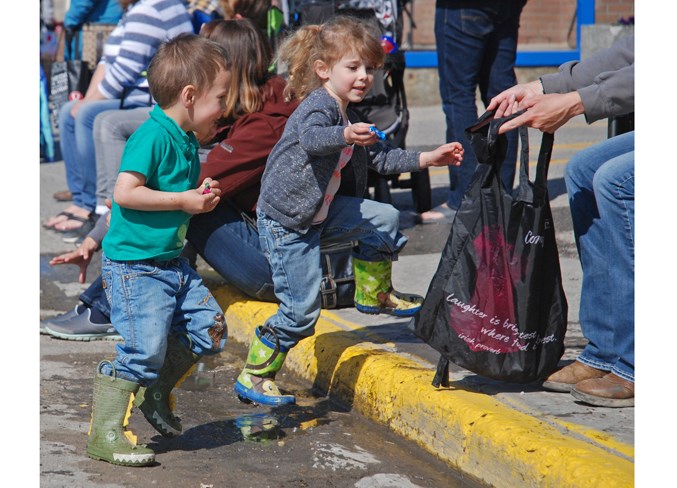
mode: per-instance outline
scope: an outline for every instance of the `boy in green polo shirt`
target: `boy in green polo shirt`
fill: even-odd
[[[94,382],[93,409],[87,448],[89,457],[127,466],[144,466],[154,462],[155,454],[150,448],[136,444],[135,437],[125,429],[132,401],[162,436],[170,437],[181,433],[181,424],[170,408],[169,395],[176,384],[203,355],[220,353],[226,342],[226,325],[222,310],[186,259],[181,256],[190,215],[212,211],[220,200],[219,183],[208,178],[198,187],[199,172],[198,141],[194,133],[209,134],[224,110],[230,75],[226,54],[219,45],[203,37],[187,34],[163,43],[148,67],[148,82],[157,106],[151,111],[149,119],[134,133],[126,144],[115,189],[109,230],[103,242],[102,273],[104,290],[111,305],[111,322],[124,341],[116,347],[116,359],[99,363]]]

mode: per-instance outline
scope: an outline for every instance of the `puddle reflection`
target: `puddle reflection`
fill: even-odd
[[[238,417],[234,421],[235,426],[239,428],[244,440],[265,443],[271,441],[280,439],[285,436],[284,432],[280,429],[280,422],[272,415],[264,413],[258,414],[250,414]]]

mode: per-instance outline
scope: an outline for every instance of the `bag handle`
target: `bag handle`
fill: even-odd
[[[529,203],[534,203],[534,189],[538,198],[543,198],[547,193],[547,178],[554,140],[554,135],[550,133],[543,133],[541,143],[536,170],[536,176],[533,183],[529,180],[529,144],[528,129],[525,125],[518,128],[521,143],[518,193],[517,198],[522,201]],[[479,163],[498,165],[502,163],[503,157],[497,153],[499,137],[498,130],[505,123],[523,114],[524,110],[516,112],[507,117],[495,118],[495,111],[491,110],[484,113],[473,126],[465,130],[469,133],[487,133],[483,138],[470,138]],[[497,173],[500,168],[496,167]]]
[[[517,199],[532,204],[534,203],[535,198],[541,201],[547,196],[547,178],[554,140],[554,134],[542,132],[542,136],[536,168],[536,174],[533,183],[529,180],[529,152],[528,129],[526,126],[521,126],[519,130],[521,145],[519,180]]]

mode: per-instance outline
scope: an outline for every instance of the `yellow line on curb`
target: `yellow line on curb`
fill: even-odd
[[[346,330],[332,323],[337,316],[323,312],[313,336],[303,340],[289,352],[285,366],[314,384],[317,389],[369,417],[388,426],[397,433],[416,442],[425,449],[461,471],[495,487],[630,487],[634,485],[634,464],[601,448],[564,435],[551,425],[510,408],[488,395],[461,389],[437,389],[431,386],[433,372],[404,357],[366,340],[352,325]],[[215,286],[212,292],[226,314],[230,339],[248,344],[255,328],[276,311],[278,305],[250,300],[229,286]]]

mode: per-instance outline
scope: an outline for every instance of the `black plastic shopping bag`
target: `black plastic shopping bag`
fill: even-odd
[[[544,132],[534,182],[529,179],[528,131],[525,127],[519,128],[521,144],[519,186],[513,195],[504,189],[499,175],[507,144],[506,136],[498,134],[498,127],[511,118],[494,119],[493,113],[485,113],[466,133],[478,158],[479,164],[454,220],[450,234],[421,310],[415,319],[415,333],[442,354],[433,384],[448,386],[448,369],[449,361],[480,375],[504,381],[524,383],[544,378],[554,370],[563,353],[568,307],[563,289],[554,229],[547,188],[547,176],[554,136]]]
[[[78,59],[71,59],[69,47],[72,46],[70,34],[65,35],[65,44],[64,59],[51,62],[49,102],[50,113],[52,128],[55,135],[59,133],[58,121],[59,119],[59,113],[63,105],[69,101],[78,100],[84,98],[90,83],[92,75],[92,71],[87,63]],[[64,36],[60,36],[60,42],[63,42]]]

